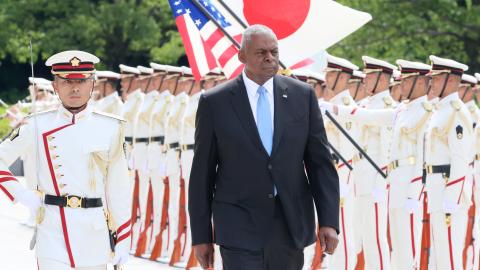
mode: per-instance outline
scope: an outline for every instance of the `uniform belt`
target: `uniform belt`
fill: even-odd
[[[44,203],[48,205],[55,205],[63,207],[78,208],[92,208],[101,207],[103,206],[102,199],[100,198],[84,198],[77,196],[72,195],[66,196],[60,196],[48,195],[49,194],[45,195]]]
[[[445,164],[447,165],[425,165],[425,170],[426,174],[435,174],[442,173],[444,177],[450,178],[450,164]]]
[[[135,143],[148,143],[149,141],[149,137],[144,137],[140,138],[135,138]]]
[[[171,149],[176,150],[180,150],[180,144],[177,142],[173,142],[175,143],[166,144],[165,147],[165,151],[167,151]]]
[[[125,142],[127,142],[131,144],[132,142],[133,144],[133,137],[125,137]]]
[[[155,137],[150,137],[150,142],[159,142],[160,144],[164,144],[164,141],[165,137],[163,136],[153,136]]]
[[[181,145],[181,151],[193,150],[194,148],[194,144],[185,144]]]
[[[403,159],[399,159],[391,162],[388,166],[388,171],[391,171],[401,166],[411,165],[415,165],[416,160],[414,156],[411,156]]]

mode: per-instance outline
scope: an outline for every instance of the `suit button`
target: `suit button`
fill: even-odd
[[[271,199],[275,198],[274,197],[274,195],[272,194],[268,194],[268,198]]]
[[[268,164],[268,168],[270,171],[273,167],[271,164]]]

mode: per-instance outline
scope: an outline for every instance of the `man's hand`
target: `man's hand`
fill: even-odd
[[[208,243],[206,244],[201,244],[193,246],[196,258],[200,264],[203,269],[213,268],[214,266],[214,250],[213,245],[212,243]]]
[[[328,227],[320,227],[318,236],[320,241],[322,251],[326,252],[327,254],[332,255],[334,252],[338,244],[338,237],[336,232],[334,228]]]

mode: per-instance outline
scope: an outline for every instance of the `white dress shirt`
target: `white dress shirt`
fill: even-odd
[[[246,88],[247,94],[250,104],[255,121],[257,123],[257,104],[259,96],[257,91],[260,86],[256,83],[248,78],[244,70],[242,73],[244,83]],[[271,119],[272,123],[272,131],[274,127],[274,107],[273,80],[273,76],[262,85],[267,91],[267,95],[270,106]]]

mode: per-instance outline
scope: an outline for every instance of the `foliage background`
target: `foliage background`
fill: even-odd
[[[0,0],[0,97],[8,103],[13,103],[27,95],[27,79],[30,75],[29,38],[33,43],[35,76],[50,78],[49,70],[44,66],[44,61],[53,53],[69,49],[79,49],[91,52],[99,56],[102,61],[99,69],[118,70],[118,64],[123,63],[129,65],[147,65],[151,61],[167,64],[180,65],[188,65],[181,40],[176,28],[167,0]],[[355,33],[329,49],[330,53],[350,59],[356,64],[361,65],[361,56],[365,54],[393,62],[399,58],[428,62],[428,56],[432,54],[453,59],[466,63],[471,67],[469,73],[480,72],[480,0],[338,0],[338,2],[353,8],[371,13],[374,19]],[[334,27],[332,24],[321,27]]]

